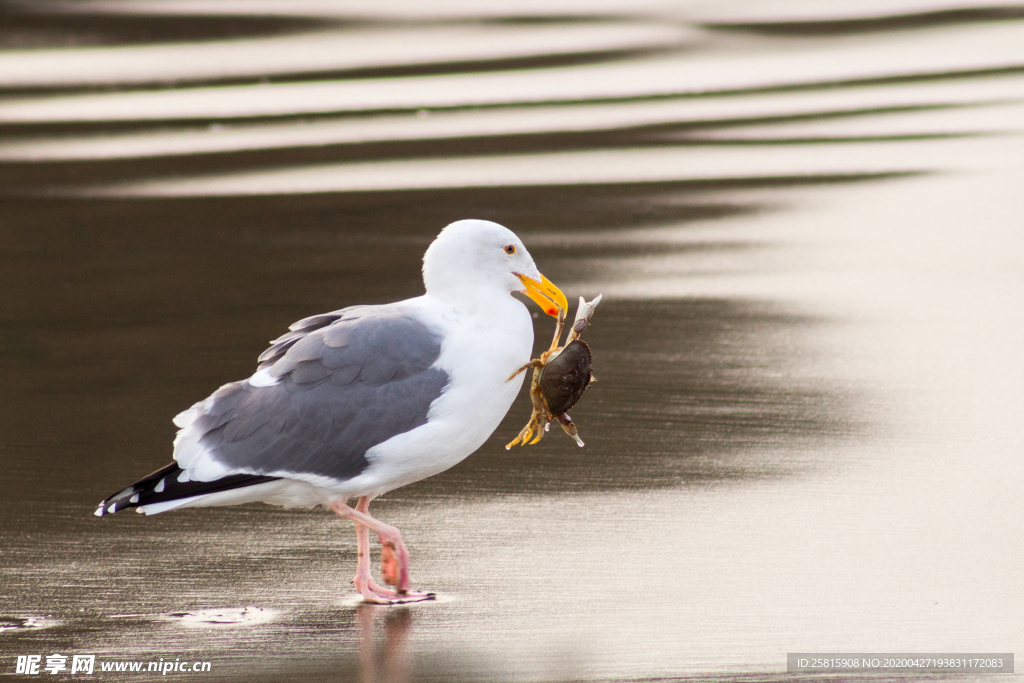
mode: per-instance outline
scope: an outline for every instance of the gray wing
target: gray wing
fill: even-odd
[[[273,365],[299,340],[311,332],[321,329],[334,323],[346,316],[352,319],[356,318],[360,310],[368,308],[380,308],[371,306],[354,306],[327,313],[311,316],[298,321],[289,326],[289,331],[271,342],[271,346],[258,357],[258,369],[263,369]]]
[[[260,367],[278,380],[276,384],[257,387],[245,381],[225,385],[206,401],[203,412],[192,425],[202,433],[199,442],[217,462],[256,474],[279,472],[308,473],[343,480],[356,476],[368,466],[366,451],[390,438],[425,424],[431,403],[440,396],[450,380],[446,372],[431,367],[440,355],[441,336],[402,309],[393,305],[356,307],[301,320],[260,356]]]

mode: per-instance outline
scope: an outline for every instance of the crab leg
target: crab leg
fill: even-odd
[[[565,318],[565,310],[559,308],[555,331],[551,346],[539,359],[534,359],[520,368],[509,377],[509,381],[530,367],[534,369],[531,384],[530,393],[533,409],[530,419],[514,440],[506,445],[507,451],[517,444],[535,444],[543,438],[544,430],[540,422],[544,419],[544,426],[550,421],[541,396],[538,384],[541,372],[552,352],[558,349],[558,345]],[[531,439],[536,431],[536,438]]]
[[[536,443],[542,439],[548,422],[552,419],[540,391],[539,384],[540,375],[545,361],[536,359],[531,362],[535,365],[530,390],[530,396],[533,407],[530,419],[514,440],[506,445],[506,450],[510,450],[515,445],[520,443],[524,445]],[[544,358],[551,352],[547,352],[541,356]],[[530,440],[536,431],[536,437]]]
[[[559,342],[563,328],[566,312],[564,309],[559,308],[555,329],[552,342],[549,351],[559,348]]]
[[[535,368],[543,367],[542,362],[538,359],[533,359],[515,371],[506,381],[506,382],[510,381],[523,372],[531,367]]]

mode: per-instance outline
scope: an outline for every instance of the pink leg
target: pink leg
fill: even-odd
[[[366,585],[372,593],[389,601],[396,596],[396,591],[376,585],[373,581],[370,566],[369,531],[368,527],[358,523],[355,524],[357,533],[357,543],[359,550],[359,562],[356,577],[353,582],[362,594],[364,592],[361,586]],[[363,496],[358,499],[355,511],[368,515],[369,497]]]
[[[408,572],[409,556],[398,530],[371,517],[368,513],[369,497],[360,497],[355,510],[342,500],[330,504],[331,509],[341,516],[352,520],[356,524],[358,553],[357,572],[353,582],[366,601],[371,603],[386,604],[405,603],[433,599],[435,594],[408,590]],[[390,555],[397,566],[397,592],[376,585],[372,580],[370,567],[368,530],[376,531],[382,546],[382,552],[392,551]]]
[[[352,582],[368,602],[390,602],[396,595],[395,591],[375,585],[372,578],[370,563],[369,529],[361,524],[356,523],[358,557],[356,574]],[[368,502],[365,498],[360,498],[356,509],[365,513]]]

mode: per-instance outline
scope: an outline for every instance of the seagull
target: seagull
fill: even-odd
[[[355,523],[358,552],[357,570],[353,583],[366,603],[391,604],[431,599],[435,594],[409,589],[409,555],[398,529],[369,515],[369,501],[389,491],[440,473],[463,460],[483,445],[507,413],[525,376],[508,377],[532,357],[533,320],[524,302],[510,295],[522,291],[552,317],[569,308],[565,295],[540,272],[520,239],[510,229],[486,220],[461,220],[445,227],[423,255],[424,295],[388,304],[354,306],[300,320],[259,356],[256,372],[246,380],[229,383],[175,417],[174,462],[103,500],[94,514],[101,516],[131,508],[150,515],[178,508],[261,502],[288,507],[324,506]],[[395,589],[375,585],[370,572],[369,531],[378,534],[384,580]]]

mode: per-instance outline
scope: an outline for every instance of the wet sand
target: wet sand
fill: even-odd
[[[487,17],[387,4],[376,17],[308,4],[220,5],[224,13],[171,4],[94,4],[47,14],[5,4],[0,71],[0,457],[0,673],[12,675],[17,654],[96,654],[99,661],[209,660],[208,680],[551,680],[784,677],[786,652],[1023,652],[1021,449],[1024,216],[1024,29],[1018,9],[913,3],[806,10],[794,5],[608,9],[589,16],[570,4],[489,8]],[[312,313],[418,295],[421,254],[441,226],[465,216],[498,220],[521,235],[542,269],[569,297],[606,295],[588,335],[598,380],[573,412],[585,449],[555,430],[537,446],[504,450],[530,412],[525,394],[484,448],[448,472],[386,495],[375,512],[407,535],[414,584],[440,592],[437,603],[388,609],[361,605],[353,598],[354,533],[331,513],[251,506],[94,518],[99,499],[170,460],[173,415],[222,384],[249,375],[267,340]],[[301,31],[329,46],[389,33],[407,52],[303,54]],[[268,48],[289,59],[273,69],[251,56]],[[465,32],[464,42],[434,49],[431,35]],[[139,67],[93,52],[113,46]],[[537,318],[538,347],[550,337],[551,322]],[[231,68],[217,69],[204,54],[229,55]],[[76,58],[114,66],[73,70]]]

